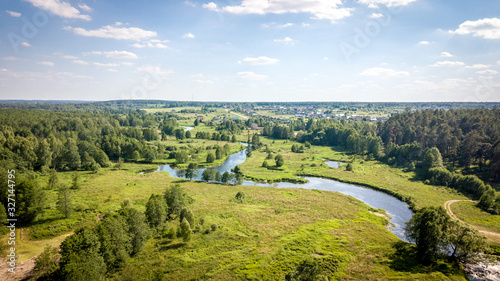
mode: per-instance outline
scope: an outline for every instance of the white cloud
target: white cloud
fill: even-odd
[[[30,46],[32,45],[27,42],[23,42],[22,41],[21,46],[28,47],[32,47]]]
[[[470,66],[466,66],[467,69],[477,69],[488,68],[492,66],[490,65],[478,64],[474,64]]]
[[[359,75],[366,76],[383,76],[394,77],[409,76],[409,73],[405,71],[398,71],[388,68],[373,67],[365,70],[360,73]]]
[[[246,63],[252,65],[263,65],[274,64],[278,62],[280,60],[272,58],[271,58],[264,56],[260,56],[255,58],[249,57],[245,58],[237,63]]]
[[[448,31],[451,33],[463,35],[470,34],[477,37],[482,37],[486,39],[500,39],[500,18],[486,18],[481,20],[473,21],[467,21],[461,24],[457,30],[453,31]]]
[[[219,10],[218,5],[213,2],[211,2],[207,4],[203,4],[202,7],[212,11],[214,11],[218,12]]]
[[[212,11],[221,11],[236,14],[257,14],[261,15],[268,14],[303,13],[307,13],[312,14],[314,19],[325,19],[333,22],[351,16],[352,8],[339,8],[338,6],[342,5],[342,0],[257,0],[243,0],[239,6],[231,6],[219,7],[213,2],[203,5],[203,7]]]
[[[295,39],[294,41],[293,39],[289,37],[286,37],[282,39],[274,39],[273,41],[277,43],[282,43],[288,45],[293,45],[295,43]]]
[[[374,19],[380,18],[384,17],[384,15],[380,13],[373,13],[369,15],[369,18]]]
[[[120,40],[134,40],[139,41],[158,36],[155,31],[149,31],[141,29],[142,28],[132,27],[128,28],[124,27],[118,27],[119,25],[115,24],[114,26],[108,25],[96,30],[86,30],[82,28],[76,28],[68,26],[64,27],[64,29],[72,31],[78,35],[89,37],[110,38]]]
[[[194,81],[201,84],[208,85],[213,84],[214,82],[210,80],[196,80]]]
[[[109,68],[111,69],[107,69],[107,71],[112,72],[118,72],[118,70],[113,68]]]
[[[277,24],[276,28],[285,28],[294,26],[294,24],[292,23],[284,23],[286,24],[278,25]]]
[[[84,54],[97,55],[103,55],[109,58],[124,59],[137,59],[138,57],[137,55],[131,52],[125,51],[120,51],[114,50],[116,51],[107,51],[103,52],[99,51],[94,51]]]
[[[19,60],[21,59],[13,56],[7,56],[9,57],[4,57],[3,60],[10,61]]]
[[[145,42],[137,43],[133,44],[132,46],[136,48],[154,48],[169,49],[169,47],[164,44],[169,42],[169,40],[164,40],[152,39],[154,40],[143,41]]]
[[[81,12],[70,4],[70,3],[59,0],[24,0],[29,2],[38,8],[43,10],[48,11],[58,16],[65,18],[80,19],[89,21],[92,18],[88,15],[79,14]]]
[[[189,1],[185,1],[184,4],[188,6],[195,7],[196,7],[196,4]]]
[[[149,73],[153,75],[161,76],[165,76],[173,73],[173,70],[171,69],[164,69],[159,66],[147,65],[137,68],[137,71],[141,72],[145,72]]]
[[[118,67],[119,65],[120,64],[114,63],[104,63],[94,62],[93,64],[100,67]]]
[[[54,66],[54,63],[52,62],[44,61],[40,61],[42,62],[38,62],[38,64],[48,66]]]
[[[475,72],[478,74],[485,75],[493,75],[498,74],[498,72],[494,70],[484,70],[483,71],[479,71]]]
[[[83,4],[78,4],[78,7],[82,10],[87,12],[91,12],[92,10],[93,9],[88,6],[89,5]]]
[[[327,57],[323,57],[323,60],[329,60],[329,58]]]
[[[426,41],[421,41],[417,44],[422,45],[427,45],[431,43],[427,41]]]
[[[441,57],[454,57],[454,55],[450,54],[452,53],[446,52],[441,52]]]
[[[191,33],[187,33],[183,35],[183,38],[188,39],[194,39],[195,37],[196,36]]]
[[[6,11],[10,16],[15,17],[21,17],[21,13],[11,11],[7,10]]]
[[[72,62],[78,64],[83,65],[87,65],[90,64],[86,61],[80,60],[73,60]]]
[[[458,61],[439,61],[432,65],[429,66],[434,67],[452,66],[463,66],[464,64],[464,62]]]
[[[62,55],[62,58],[67,59],[79,59],[77,57],[69,55]]]
[[[238,72],[237,75],[239,77],[246,80],[263,80],[269,77],[265,75],[260,75],[250,71],[245,71],[247,72]]]
[[[368,5],[371,9],[372,8],[378,7],[379,4],[382,4],[388,7],[401,6],[405,6],[418,0],[360,0],[357,2]]]

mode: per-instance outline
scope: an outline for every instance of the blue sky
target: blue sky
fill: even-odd
[[[469,102],[500,101],[500,0],[469,1],[459,0],[224,0],[189,1],[3,0],[0,5],[0,99],[102,100],[139,99],[218,101],[443,101]]]

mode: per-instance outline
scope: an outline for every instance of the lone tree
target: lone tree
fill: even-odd
[[[246,197],[244,193],[241,191],[240,191],[236,194],[235,199],[242,203],[246,201]]]
[[[215,161],[215,157],[213,153],[209,152],[207,155],[206,162],[209,163],[213,163]]]
[[[415,213],[413,217],[408,221],[405,227],[405,232],[410,241],[415,242],[417,249],[417,256],[425,263],[433,262],[438,256],[446,251],[449,239],[448,237],[450,220],[445,210],[441,207],[424,207]]]
[[[282,155],[281,154],[277,154],[279,155],[276,155],[275,159],[276,163],[276,167],[280,167],[283,166],[284,162],[284,159]]]
[[[191,227],[188,221],[184,218],[181,223],[180,226],[180,232],[184,242],[187,242],[191,240],[191,234],[192,232]]]
[[[188,167],[185,173],[185,177],[191,180],[197,176],[198,176],[197,168],[197,164],[192,162],[190,163],[189,163]]]
[[[146,204],[146,210],[145,214],[149,224],[153,227],[157,227],[163,224],[167,217],[167,213],[168,207],[164,199],[161,195],[152,194]]]
[[[65,218],[69,218],[71,215],[73,210],[72,205],[72,198],[70,189],[65,185],[61,183],[58,194],[58,199],[56,203],[57,207],[57,209],[63,213],[65,217]]]

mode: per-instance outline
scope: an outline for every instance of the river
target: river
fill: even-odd
[[[407,204],[394,197],[378,191],[367,188],[340,182],[328,179],[309,177],[303,177],[309,181],[303,184],[297,183],[280,182],[276,183],[260,183],[244,180],[242,184],[245,185],[273,187],[279,187],[284,188],[289,187],[321,190],[330,191],[336,191],[353,197],[376,209],[384,209],[389,216],[391,225],[388,226],[388,230],[402,240],[407,241],[403,228],[408,220],[412,217],[412,213]],[[219,166],[212,168],[216,171],[223,173],[226,171],[230,172],[235,166],[246,162],[246,150],[232,154]],[[173,178],[184,178],[184,171],[175,169],[169,165],[162,165],[155,171],[161,171],[168,172]],[[197,176],[192,179],[196,180],[201,180],[201,176],[205,168],[201,168],[197,170]]]

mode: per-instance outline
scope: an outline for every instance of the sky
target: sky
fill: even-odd
[[[62,0],[2,0],[0,4],[0,99],[75,100],[101,100],[150,99],[189,101],[274,101],[348,101],[389,102],[500,102],[500,0],[244,0],[158,1]]]

